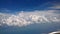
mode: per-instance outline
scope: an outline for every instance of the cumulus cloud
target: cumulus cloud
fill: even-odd
[[[4,24],[8,25],[9,26],[17,26],[22,27],[20,26],[25,26],[36,23],[48,23],[57,22],[55,23],[60,22],[60,14],[55,12],[57,12],[57,10],[48,10],[40,11],[36,10],[32,12],[20,12],[17,14],[16,15],[12,14],[8,14],[0,13],[0,26]]]

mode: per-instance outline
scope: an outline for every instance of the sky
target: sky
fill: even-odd
[[[6,12],[7,11],[11,12],[24,11],[32,11],[37,10],[41,10],[50,9],[47,7],[50,7],[54,5],[52,4],[56,4],[60,3],[60,0],[0,0],[0,12]],[[52,10],[52,9],[51,8],[51,10]]]
[[[38,33],[42,34],[46,34],[49,33],[47,34],[52,33],[56,31],[59,31],[60,33],[60,0],[0,0],[0,33],[4,34],[8,33],[6,34],[14,34],[12,33],[18,34],[16,33],[21,34],[40,34]]]

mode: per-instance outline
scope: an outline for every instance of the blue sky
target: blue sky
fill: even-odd
[[[0,12],[2,12],[1,10],[11,10],[11,12],[16,12],[16,11],[33,11],[33,10],[44,10],[44,9],[47,9],[49,7],[54,5],[51,4],[60,2],[60,0],[0,0]],[[3,12],[4,12],[4,11]]]
[[[12,33],[19,34],[40,34],[38,33],[43,34],[49,33],[55,31],[60,31],[60,0],[0,0],[0,33],[3,34],[7,34],[5,33],[10,34],[14,34]],[[31,12],[30,13],[30,11],[31,11]],[[13,31],[14,31],[14,32],[13,33]]]

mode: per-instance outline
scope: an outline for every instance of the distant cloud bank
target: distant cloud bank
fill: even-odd
[[[36,23],[38,24],[39,23],[49,23],[56,22],[56,23],[60,22],[60,15],[58,10],[46,10],[40,11],[36,10],[32,12],[23,12],[23,11],[16,14],[17,15],[12,14],[2,13],[0,13],[0,25],[1,27],[4,23],[5,24],[9,26],[19,26],[20,27],[25,26]]]

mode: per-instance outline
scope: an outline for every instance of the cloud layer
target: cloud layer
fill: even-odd
[[[12,14],[0,13],[0,25],[1,27],[4,23],[5,24],[9,26],[17,26],[22,27],[20,26],[25,26],[36,23],[38,24],[38,23],[42,24],[40,23],[49,23],[56,22],[56,23],[60,22],[60,14],[58,12],[60,11],[56,10],[48,10],[40,11],[36,10],[32,12],[23,12],[23,11],[16,14],[17,15]]]

